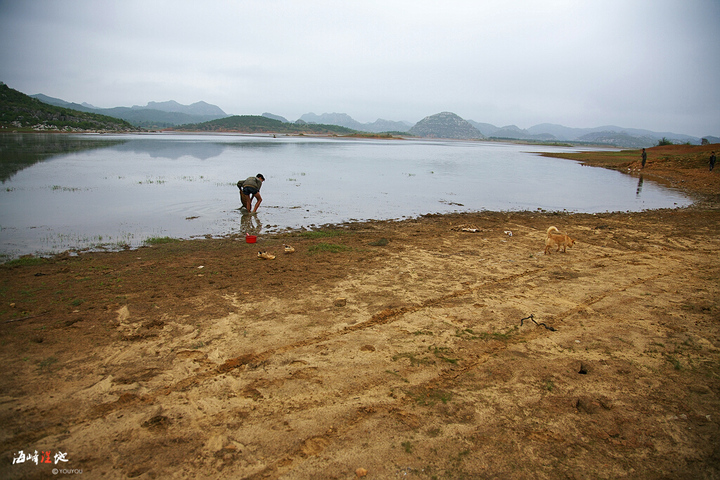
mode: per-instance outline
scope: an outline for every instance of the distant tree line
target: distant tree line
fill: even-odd
[[[359,133],[357,131],[342,126],[332,125],[301,123],[288,123],[262,116],[248,115],[233,116],[196,124],[189,124],[173,127],[173,130],[186,131],[202,131],[225,132],[254,133],[306,134],[325,134],[348,135]]]

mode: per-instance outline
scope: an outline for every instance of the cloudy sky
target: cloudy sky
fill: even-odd
[[[612,125],[699,136],[720,134],[720,0],[705,0],[207,0],[0,0],[0,81],[26,94],[41,93],[68,101],[104,107],[143,105],[150,101],[174,100],[184,104],[206,100],[230,114],[275,113],[293,121],[305,113],[342,112],[364,123],[380,118],[413,122],[442,111],[451,111],[464,118],[501,126],[513,124],[523,128],[546,122],[579,128]]]

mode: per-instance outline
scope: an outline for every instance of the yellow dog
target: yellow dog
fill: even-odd
[[[548,227],[547,234],[545,252],[543,253],[548,254],[550,248],[554,243],[557,247],[556,252],[562,247],[563,253],[566,253],[566,248],[574,246],[575,240],[569,236],[560,232],[555,226]]]

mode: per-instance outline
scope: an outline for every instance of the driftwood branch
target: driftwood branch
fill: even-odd
[[[34,315],[19,318],[6,320],[4,323],[8,323],[22,321],[42,316],[46,314],[47,313],[42,313]]]
[[[523,326],[524,319],[525,320],[532,320],[536,325],[545,327],[547,329],[551,331],[556,331],[556,329],[552,327],[547,326],[545,323],[540,323],[536,322],[534,318],[534,313],[529,316],[521,319],[521,326]]]

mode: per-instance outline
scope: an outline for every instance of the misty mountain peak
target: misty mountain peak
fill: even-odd
[[[522,132],[523,130],[518,127],[519,126],[513,125],[508,125],[500,128],[507,131]]]
[[[379,119],[371,123],[361,123],[354,119],[349,115],[345,113],[323,113],[321,116],[311,112],[301,116],[298,122],[321,124],[337,125],[359,131],[372,132],[376,133],[394,131],[407,132],[412,125],[406,122],[398,121],[390,121]]]
[[[435,138],[460,139],[480,139],[484,138],[483,134],[468,122],[452,112],[442,112],[423,119],[410,129],[409,133],[417,136]]]

